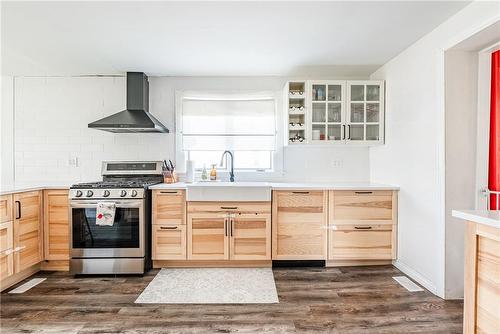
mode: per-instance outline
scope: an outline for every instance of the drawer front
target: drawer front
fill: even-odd
[[[391,225],[342,225],[334,226],[329,231],[329,260],[389,260],[393,259],[393,231]]]
[[[12,211],[12,204],[13,202],[12,195],[3,195],[1,196],[0,197],[0,223],[8,222],[13,220]]]
[[[319,191],[277,191],[273,193],[272,240],[272,245],[273,259],[278,260],[322,260],[326,259],[326,246],[327,232],[326,228],[327,210],[327,192]]]
[[[186,224],[185,190],[153,190],[153,202],[152,206],[153,214],[152,220],[153,224]]]
[[[167,225],[153,225],[153,250],[152,252],[153,260],[186,260],[187,256],[186,233],[186,225]]]
[[[271,214],[271,202],[188,202],[188,213],[223,213],[232,212],[244,214],[256,214],[254,213]]]
[[[334,221],[337,225],[339,221],[383,221],[392,222],[394,218],[393,209],[393,191],[330,191],[330,222]]]

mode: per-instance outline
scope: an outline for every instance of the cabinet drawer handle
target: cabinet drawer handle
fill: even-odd
[[[174,230],[178,228],[177,226],[161,226],[160,229],[163,230]]]
[[[311,192],[307,191],[292,191],[293,194],[308,194]]]
[[[15,252],[16,251],[11,248],[8,249],[1,252],[0,253],[0,254],[5,255],[9,255]]]
[[[16,247],[14,250],[14,252],[18,252],[26,248],[26,246],[18,246],[20,247]]]
[[[176,194],[179,192],[175,191],[160,191],[161,194]]]
[[[15,201],[17,208],[17,215],[15,219],[20,219],[21,217],[21,205],[20,201],[15,200],[17,201]]]
[[[369,230],[373,228],[370,226],[355,226],[354,228],[358,230]]]
[[[355,194],[373,194],[373,191],[355,191]]]
[[[226,210],[235,210],[239,208],[237,207],[226,207],[222,206],[219,208]]]

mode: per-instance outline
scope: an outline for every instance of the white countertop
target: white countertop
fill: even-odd
[[[473,222],[491,226],[496,228],[500,228],[500,211],[484,210],[452,210],[452,216],[458,218]]]
[[[219,182],[215,181],[213,182],[199,182],[189,183],[181,182],[170,184],[164,184],[166,183],[159,184],[149,187],[149,189],[185,189],[190,186],[237,186],[260,187],[264,187],[268,186],[274,190],[303,189],[310,190],[399,190],[399,186],[370,183],[345,183],[339,182],[335,183],[329,182],[303,182],[299,183],[287,182],[236,182],[232,183],[228,182]]]
[[[69,189],[70,185],[66,184],[54,184],[50,185],[28,184],[23,184],[21,185],[17,185],[2,187],[0,189],[0,195],[10,194],[24,192],[41,190],[48,189]]]

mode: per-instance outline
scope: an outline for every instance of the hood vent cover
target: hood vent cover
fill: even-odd
[[[149,85],[148,78],[143,72],[127,72],[127,109],[88,124],[88,127],[100,130],[116,133],[130,133],[134,132],[151,133],[167,133],[170,131],[149,112]]]

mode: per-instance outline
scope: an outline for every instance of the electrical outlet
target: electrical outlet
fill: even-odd
[[[342,168],[343,166],[343,160],[340,160],[332,159],[330,163],[331,167],[334,168]]]
[[[79,167],[79,158],[75,156],[73,156],[68,159],[68,166],[71,167]]]

